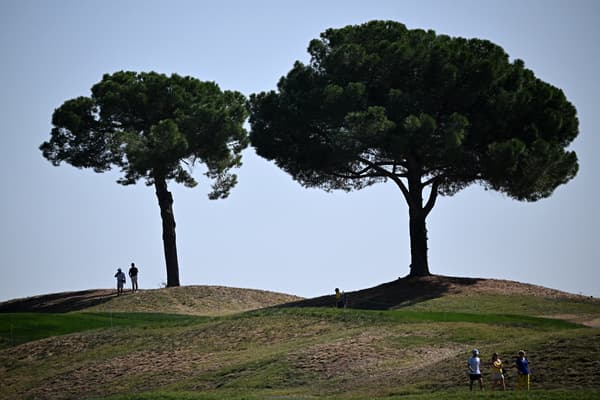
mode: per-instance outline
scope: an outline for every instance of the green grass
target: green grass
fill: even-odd
[[[341,310],[330,308],[283,308],[255,311],[237,315],[229,318],[253,318],[257,316],[266,315],[310,316],[314,318],[324,318],[337,321],[364,324],[399,323],[409,323],[426,322],[439,323],[466,322],[516,327],[533,328],[547,330],[581,328],[579,324],[557,319],[536,317],[525,315],[501,314],[489,314],[443,311],[422,311],[404,310],[378,311],[347,309]]]
[[[567,314],[600,314],[600,301],[596,299],[576,299],[554,298],[520,295],[503,296],[499,295],[479,295],[475,296],[459,295],[450,295],[422,302],[403,308],[408,310],[423,311],[432,311],[461,312],[483,314],[508,314],[537,316]]]
[[[161,327],[187,325],[207,320],[207,317],[202,317],[172,314],[134,313],[77,313],[59,314],[37,313],[9,313],[0,315],[0,348],[10,346],[54,336],[103,328],[124,327]]]

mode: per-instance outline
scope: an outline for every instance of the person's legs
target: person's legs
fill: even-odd
[[[505,383],[504,375],[499,373],[494,373],[493,378],[493,389],[495,390],[497,386],[499,386],[503,389],[501,390],[506,390]]]
[[[483,384],[481,375],[475,374],[470,374],[469,377],[470,383],[469,387],[472,392],[472,390],[474,381],[479,381],[480,387],[481,390],[483,388]]]

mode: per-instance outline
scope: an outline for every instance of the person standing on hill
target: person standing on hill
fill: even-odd
[[[479,351],[476,349],[472,349],[472,356],[468,358],[467,362],[468,370],[470,381],[470,389],[472,392],[473,382],[475,381],[479,381],[480,390],[483,390],[483,381],[480,368],[481,362],[479,355]]]
[[[493,372],[492,378],[493,384],[493,390],[497,386],[501,386],[502,390],[506,390],[505,381],[503,373],[503,364],[501,359],[499,358],[498,353],[493,353],[491,361],[491,365]]]
[[[123,293],[123,289],[126,279],[125,275],[120,268],[119,269],[118,267],[117,272],[114,276],[117,280],[117,294],[119,295]]]
[[[138,274],[139,270],[138,269],[133,262],[132,264],[131,262],[131,266],[128,272],[129,276],[131,280],[132,288],[132,292],[134,292],[138,290],[138,280],[137,282]]]
[[[339,288],[335,288],[335,300],[336,308],[341,308],[343,307],[342,302],[342,295]]]
[[[530,391],[530,372],[528,359],[527,359],[523,350],[518,352],[518,356],[516,359],[515,364],[517,369],[518,375],[518,381],[515,389],[520,390],[525,390]]]

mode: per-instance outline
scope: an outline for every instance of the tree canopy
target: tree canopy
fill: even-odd
[[[251,95],[251,142],[260,156],[273,161],[302,185],[330,190],[355,190],[390,179],[400,188],[409,207],[411,246],[411,275],[429,275],[425,219],[435,204],[438,194],[450,196],[475,182],[518,200],[533,201],[550,196],[556,187],[567,182],[577,174],[578,166],[576,154],[566,149],[578,134],[578,122],[575,109],[561,90],[541,80],[519,60],[512,61],[502,48],[488,40],[457,38],[417,29],[411,30],[401,23],[390,21],[372,21],[366,24],[328,30],[309,43],[310,64],[296,62],[293,67],[279,82],[276,90]],[[427,200],[422,199],[426,187],[431,189]]]
[[[195,164],[204,164],[207,169],[206,176],[213,181],[210,199],[226,198],[236,182],[236,176],[230,170],[241,165],[241,153],[248,143],[248,137],[243,125],[248,115],[245,96],[235,91],[222,91],[217,84],[175,74],[168,76],[153,72],[140,72],[123,71],[104,75],[101,81],[92,87],[90,97],[78,97],[64,102],[53,114],[51,138],[40,146],[43,156],[57,166],[64,162],[79,168],[90,168],[99,173],[118,167],[124,175],[117,181],[124,185],[134,184],[142,178],[147,185],[155,185],[163,222],[163,237],[167,267],[168,286],[179,286],[179,279],[175,240],[175,224],[172,212],[172,197],[167,188],[167,181],[172,180],[192,188],[198,184],[191,173]]]

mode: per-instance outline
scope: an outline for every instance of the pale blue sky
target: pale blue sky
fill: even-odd
[[[600,2],[539,0],[461,1],[156,1],[4,0],[0,2],[0,217],[0,300],[61,291],[113,287],[116,267],[124,268],[133,261],[140,267],[140,288],[158,288],[166,279],[162,246],[160,214],[153,189],[140,184],[126,188],[115,183],[118,173],[97,174],[66,165],[56,168],[42,158],[37,146],[49,138],[51,113],[67,99],[86,94],[104,73],[126,70],[176,73],[216,82],[224,89],[236,89],[246,94],[273,89],[280,77],[288,72],[295,60],[307,61],[307,44],[325,29],[366,22],[373,19],[388,19],[454,36],[486,38],[503,47],[512,58],[521,58],[540,78],[562,89],[578,111],[581,132],[572,147],[579,155],[581,169],[575,180],[557,189],[551,198],[535,203],[521,203],[474,186],[450,198],[440,198],[428,220],[431,272],[444,275],[512,279],[600,297],[598,187],[600,114],[597,109],[600,27]],[[211,284],[272,290],[310,297],[332,292],[335,287],[350,291],[389,281],[409,273],[408,210],[398,189],[390,182],[352,193],[329,193],[303,188],[272,164],[260,158],[249,148],[244,154],[244,165],[239,171],[239,183],[227,200],[208,201],[208,181],[193,190],[172,184],[182,285]]]

